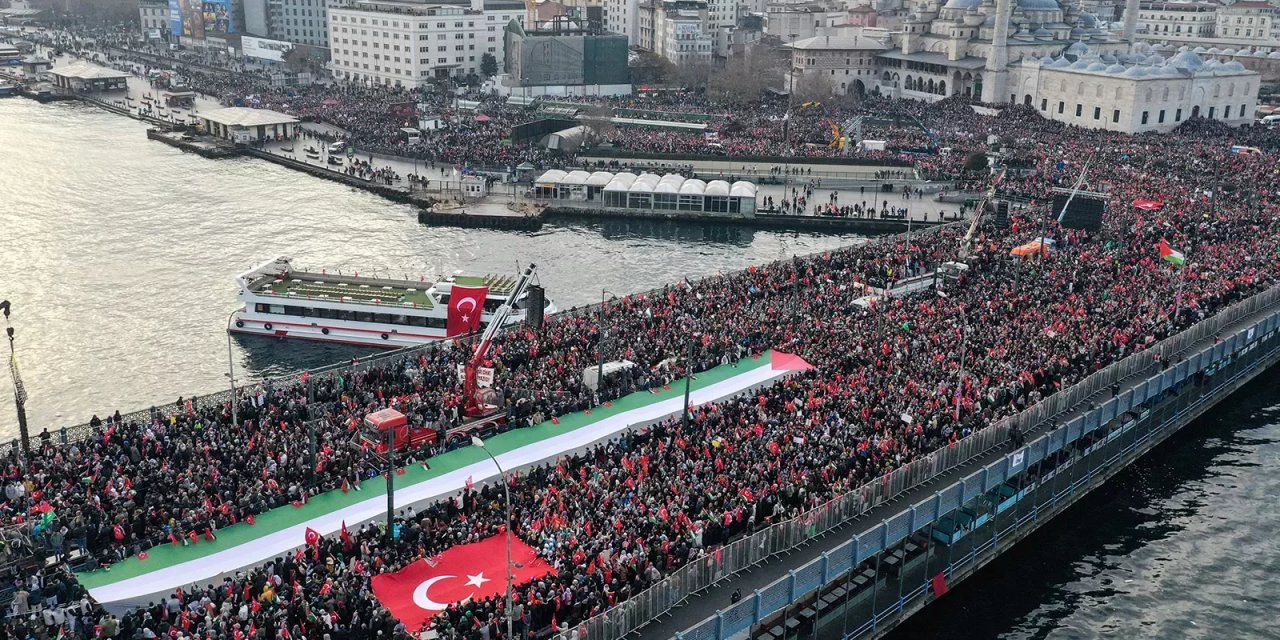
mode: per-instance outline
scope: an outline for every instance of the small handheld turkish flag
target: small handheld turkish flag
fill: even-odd
[[[314,546],[318,545],[321,535],[315,530],[309,527],[307,527],[305,531],[305,538],[306,544]]]
[[[371,582],[376,597],[413,633],[427,627],[433,617],[453,604],[465,600],[478,601],[505,591],[503,575],[506,565],[506,537],[499,534],[476,543],[453,547],[436,557],[434,566],[424,560],[413,562],[399,572],[376,575]],[[536,555],[532,548],[517,538],[512,540],[513,584],[519,585],[555,572],[552,567]]]
[[[479,328],[483,310],[488,291],[488,286],[475,287],[461,286],[454,284],[451,290],[447,318],[447,336],[454,336],[472,333]]]

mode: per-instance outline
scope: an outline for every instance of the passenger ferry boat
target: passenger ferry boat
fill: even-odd
[[[233,314],[233,332],[379,347],[397,348],[450,339],[483,329],[514,290],[519,277],[503,275],[468,276],[458,273],[439,281],[416,281],[294,271],[289,257],[279,257],[237,276],[244,307]],[[544,315],[555,312],[555,306],[543,297],[541,287],[531,287],[513,302],[507,325],[525,320],[529,303],[542,303]],[[472,313],[479,306],[481,312],[477,323]],[[531,264],[527,272],[532,275],[535,267]]]

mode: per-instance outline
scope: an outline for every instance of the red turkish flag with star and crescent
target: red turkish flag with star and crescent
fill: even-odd
[[[452,604],[469,599],[476,602],[505,592],[506,534],[497,534],[480,542],[453,547],[431,560],[417,560],[398,572],[378,575],[371,580],[375,596],[413,633],[429,626],[431,618]],[[554,569],[536,554],[533,548],[513,536],[511,554],[515,586],[520,585],[553,573]]]
[[[473,287],[454,284],[451,289],[447,319],[447,335],[451,337],[475,332],[479,328],[484,305],[488,291],[488,286]]]

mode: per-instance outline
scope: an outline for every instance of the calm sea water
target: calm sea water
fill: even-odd
[[[0,297],[13,301],[19,363],[30,398],[27,405],[31,431],[86,422],[91,415],[133,410],[226,387],[228,362],[225,330],[228,314],[238,307],[234,277],[255,264],[279,255],[290,255],[299,266],[415,277],[459,270],[516,273],[516,262],[538,264],[542,284],[561,308],[598,301],[602,287],[620,295],[795,254],[819,251],[856,242],[858,237],[764,232],[735,227],[617,222],[546,227],[537,233],[518,233],[426,227],[416,223],[415,210],[354,189],[251,159],[212,161],[146,140],[144,125],[76,103],[40,104],[16,97],[0,103]],[[238,336],[232,345],[237,378],[280,374],[373,352],[365,349]],[[17,430],[6,371],[0,377],[0,439],[13,438]]]
[[[1280,639],[1280,462],[1280,371],[1272,370],[1223,402],[1006,554],[895,630],[891,640],[997,638],[1032,639],[1116,638],[1121,639]]]

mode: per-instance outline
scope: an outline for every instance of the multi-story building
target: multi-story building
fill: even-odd
[[[766,6],[766,33],[780,38],[782,42],[787,43],[829,34],[825,29],[848,24],[849,14],[842,4],[826,0],[770,0]]]
[[[653,51],[676,65],[710,61],[716,49],[715,37],[708,24],[708,3],[703,0],[664,0],[653,9]]]
[[[346,0],[243,0],[244,14],[244,31],[251,35],[275,39],[308,46],[322,48],[328,46],[327,12],[330,7],[343,5]]]
[[[141,30],[143,37],[150,39],[167,39],[169,31],[170,17],[170,12],[168,0],[139,0],[138,7]]]
[[[1258,0],[1243,0],[1217,8],[1216,33],[1217,37],[1245,40],[1270,41],[1274,39],[1273,30],[1275,13],[1280,10],[1269,3]]]
[[[503,29],[512,19],[524,25],[526,14],[524,3],[508,0],[473,0],[471,4],[411,2],[402,0],[358,0],[345,6],[331,8],[329,14],[330,70],[337,77],[348,81],[401,86],[419,86],[435,78],[462,77],[472,73],[480,74],[484,54],[492,55],[501,68],[503,57]]]
[[[603,5],[604,29],[609,32],[627,36],[629,42],[635,45],[639,43],[639,26],[640,0],[604,0]]]
[[[1141,1],[1138,11],[1138,30],[1150,35],[1202,37],[1206,38],[1213,37],[1216,28],[1218,4],[1201,0],[1190,0],[1168,1]]]
[[[885,40],[868,37],[860,33],[851,33],[847,35],[812,37],[786,45],[791,51],[791,61],[787,79],[789,87],[797,87],[804,91],[806,82],[814,81],[820,82],[836,95],[854,94],[861,95],[875,85],[877,76],[876,55],[887,48]]]

